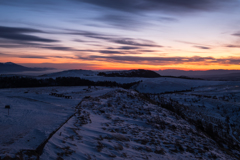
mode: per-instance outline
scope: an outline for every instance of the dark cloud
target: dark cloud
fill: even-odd
[[[212,48],[210,47],[204,46],[204,44],[200,44],[191,42],[184,41],[176,40],[174,41],[185,44],[195,45],[193,47],[201,49],[208,50]]]
[[[38,43],[34,42],[34,43],[31,42],[11,40],[0,40],[0,48],[34,48],[47,49],[51,50],[68,51],[80,51],[82,50],[78,50],[74,48],[68,47],[58,46],[60,45],[46,44]]]
[[[45,56],[31,55],[14,55],[14,57],[23,58],[27,58],[40,59],[47,59],[50,57]]]
[[[183,41],[179,40],[176,40],[174,41],[185,44],[195,45],[193,46],[199,48],[200,47],[202,49],[201,47],[205,47],[204,44],[202,44],[191,42]]]
[[[235,36],[239,36],[240,38],[240,32],[238,32],[231,35]]]
[[[0,53],[1,56],[4,56],[8,54]]]
[[[125,62],[130,63],[128,62],[139,63],[143,62],[146,63],[155,63],[153,64],[160,63],[158,64],[166,63],[173,64],[187,62],[199,62],[207,60],[214,60],[214,58],[210,57],[197,57],[199,56],[191,57],[148,57],[130,56],[98,56],[92,55],[94,56],[84,57],[78,57],[81,59],[95,59],[107,61],[111,60],[112,61]]]
[[[92,32],[87,31],[71,30],[66,30],[69,32],[63,32],[63,34],[80,35],[89,38],[104,40],[112,43],[124,45],[124,46],[113,48],[109,47],[108,50],[91,50],[87,49],[81,50],[70,47],[63,46],[52,44],[46,44],[41,42],[43,41],[32,41],[28,38],[24,40],[22,40],[15,38],[9,39],[3,40],[5,39],[0,39],[0,48],[37,48],[54,50],[65,51],[73,51],[92,52],[96,52],[106,54],[142,54],[140,53],[134,52],[130,52],[130,50],[145,49],[147,49],[144,47],[163,47],[159,45],[158,45],[152,41],[143,39],[125,38],[119,38],[114,35],[110,35]],[[33,29],[25,28],[2,27],[1,27],[1,31],[4,31],[4,33],[0,33],[0,37],[2,37],[2,35],[12,36],[13,34],[16,38],[16,35],[22,37],[27,36],[29,35],[24,35],[22,34],[29,33],[45,33],[42,31]],[[79,42],[96,42],[94,41],[85,41],[77,39],[73,40]],[[123,50],[126,52],[121,52],[118,50]]]
[[[240,58],[235,58],[231,57],[219,59],[212,57],[201,57],[197,56],[191,57],[149,57],[129,56],[98,56],[92,55],[94,56],[84,57],[78,56],[79,59],[92,60],[109,61],[122,63],[139,64],[143,64],[162,65],[183,64],[186,63],[196,63],[201,64],[199,63],[204,63],[204,65],[216,64],[220,64],[229,65],[233,64],[237,65],[240,64]]]
[[[13,40],[20,41],[25,41],[42,42],[59,42],[56,40],[48,39],[39,37],[37,36],[31,35],[27,35],[27,33],[43,33],[42,31],[34,29],[28,28],[11,27],[8,27],[0,26],[0,38]]]
[[[84,40],[76,39],[72,41],[76,42],[86,42]]]
[[[77,51],[88,52],[100,52],[97,50],[86,49],[84,50],[79,50]]]
[[[12,33],[8,34],[4,33],[0,33],[0,38],[9,39],[15,40],[28,41],[44,42],[58,42],[55,40],[49,39],[37,37],[38,36],[27,35],[16,33]]]
[[[70,32],[66,33],[66,34],[79,35],[90,38],[104,40],[114,43],[119,44],[128,45],[138,47],[163,47],[159,45],[158,46],[155,42],[148,40],[143,39],[125,38],[115,38],[117,37],[113,35],[109,35],[97,33],[93,32],[77,30],[66,30]]]
[[[226,7],[227,3],[237,2],[237,0],[228,0],[228,2],[224,0],[120,0],[116,1],[110,0],[75,0],[78,1],[84,2],[103,7],[115,10],[130,12],[149,11],[158,11],[179,12],[185,12],[197,10],[211,10],[216,9],[220,7]]]
[[[49,45],[45,45],[38,43],[34,42],[22,41],[3,39],[0,38],[0,48],[28,48],[32,47],[37,48],[41,48],[43,46],[51,46]]]
[[[184,41],[180,40],[175,40],[175,41],[180,43],[187,44],[199,45],[199,44],[191,42]]]
[[[95,69],[100,66],[101,66],[101,64],[89,63],[21,63],[20,65],[31,67],[35,67],[52,68],[56,68],[65,70],[68,69]]]
[[[5,33],[44,33],[40,30],[28,28],[24,28],[10,27],[0,26],[0,32]]]
[[[47,55],[43,55],[27,54],[1,54],[0,52],[0,56],[9,57],[14,57],[23,58],[38,59],[43,59],[58,58],[62,58],[66,59],[64,58],[71,59],[75,59],[75,57],[71,56],[57,56]]]
[[[231,58],[223,59],[225,58],[221,59],[216,59],[216,62],[221,64],[228,65],[239,65],[240,63],[240,58],[239,57],[233,58],[235,57],[229,57]]]
[[[125,50],[133,50],[141,48],[140,47],[126,46],[121,46],[123,47],[115,48],[110,47],[107,49],[112,49]]]
[[[147,22],[139,21],[139,17],[135,16],[137,15],[131,15],[115,14],[111,13],[113,14],[109,14],[96,18],[96,20],[103,22],[109,23],[108,24],[113,26],[114,28],[118,28],[131,30],[135,30],[139,27],[147,24]],[[140,18],[142,18],[141,16]]]
[[[44,59],[48,59],[49,57],[48,56],[38,55],[28,55],[20,54],[22,55],[18,54],[1,54],[0,52],[0,56],[8,57],[12,57],[25,58],[29,58]]]
[[[103,40],[109,40],[113,39],[113,36],[101,34],[102,33],[97,33],[88,31],[78,30],[65,30],[69,32],[65,33],[65,34],[78,35],[90,38],[98,39]]]
[[[139,50],[137,51],[144,52],[156,52],[155,50]],[[161,52],[158,50],[157,52]]]
[[[108,50],[79,50],[77,51],[88,52],[96,53],[109,54],[107,55],[114,54],[112,55],[119,54],[137,54],[136,52],[126,51],[122,52],[122,51]],[[141,54],[141,53],[137,53],[139,54]]]
[[[122,52],[116,51],[106,50],[103,50],[99,51],[100,53],[107,54],[125,54]]]
[[[44,47],[44,46],[40,48],[43,48],[53,50],[66,51],[80,51],[73,48],[69,47],[64,47],[56,46]]]
[[[79,2],[83,2],[100,7],[104,7],[104,9],[100,8],[99,11],[105,15],[97,18],[98,21],[105,22],[115,27],[122,28],[129,30],[135,30],[142,26],[146,26],[155,25],[150,23],[149,18],[153,19],[153,16],[149,17],[144,13],[157,12],[162,12],[178,14],[189,14],[189,12],[210,11],[214,11],[220,9],[225,9],[232,8],[232,4],[239,3],[238,0],[227,0],[229,1],[223,0],[114,0],[74,0]],[[161,17],[159,18],[155,17],[155,20],[162,22],[176,22],[179,20],[174,18],[168,17]]]
[[[88,41],[77,39],[72,40],[75,42],[86,43],[90,43],[88,42],[92,43],[95,43],[97,41]]]
[[[240,48],[240,45],[228,45],[225,47],[232,48]]]
[[[193,46],[200,49],[203,49],[207,50],[212,49],[210,47],[202,46]]]
[[[162,22],[178,22],[179,20],[175,18],[169,17],[160,17],[158,20]]]
[[[155,42],[149,41],[138,39],[126,38],[123,38],[119,39],[114,39],[110,41],[120,44],[135,46],[146,47],[161,47],[163,46],[157,45],[154,43]]]
[[[22,45],[14,44],[0,44],[0,48],[23,48],[23,46]],[[25,48],[25,47],[24,46],[24,48]]]

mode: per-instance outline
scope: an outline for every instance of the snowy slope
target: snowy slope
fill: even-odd
[[[240,84],[240,82],[234,82],[228,81],[230,82],[216,81],[197,80],[184,79],[176,78],[167,78],[161,77],[163,78],[154,78],[144,79],[143,82],[140,83],[136,86],[133,88],[135,89],[142,93],[160,93],[178,91],[189,90],[196,87],[211,86],[223,85],[224,84],[229,85],[233,85]]]
[[[46,145],[43,153],[40,159],[95,159],[99,160],[104,159],[164,159],[220,159],[237,159],[233,155],[229,155],[224,151],[212,140],[204,134],[200,132],[193,126],[174,113],[160,107],[149,102],[141,95],[133,91],[117,89],[102,96],[91,98],[85,98],[76,108],[76,115],[69,120],[49,141]]]
[[[17,152],[28,149],[34,150],[44,141],[48,138],[48,136],[70,117],[71,115],[75,113],[75,107],[82,99],[84,97],[89,95],[94,96],[98,96],[104,94],[113,89],[109,88],[105,88],[101,87],[89,89],[86,87],[48,87],[44,88],[33,88],[11,89],[0,89],[0,132],[1,130],[0,139],[0,158],[7,156],[14,157]],[[59,97],[48,95],[51,93],[55,93],[62,94],[66,96],[71,96],[72,99],[67,99],[63,97]],[[6,108],[5,110],[5,105],[10,105],[10,114],[9,116]]]
[[[240,143],[240,123],[239,125],[240,117],[240,86],[231,85],[233,86],[227,85],[221,85],[223,86],[202,87],[189,92],[181,93],[177,93],[157,95],[151,95],[152,99],[159,102],[164,99],[166,101],[180,104],[186,106],[191,110],[200,114],[203,119],[217,125],[221,123],[228,127],[228,122],[230,125],[230,129],[232,129],[234,134],[233,139],[237,138],[236,142]],[[215,120],[215,123],[210,121]],[[227,132],[226,128],[225,132]],[[200,117],[195,117],[198,118]],[[223,130],[224,131],[224,127]]]

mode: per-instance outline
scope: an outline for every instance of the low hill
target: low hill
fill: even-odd
[[[150,70],[139,69],[137,70],[120,71],[113,71],[105,72],[101,72],[98,74],[99,76],[114,77],[140,77],[149,78],[153,78],[162,77],[157,73],[155,72]]]
[[[51,78],[58,77],[76,77],[91,76],[95,76],[99,73],[97,71],[85,70],[80,69],[78,70],[69,70],[58,72],[47,74],[42,75],[42,77],[53,77]]]

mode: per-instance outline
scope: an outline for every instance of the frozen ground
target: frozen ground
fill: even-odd
[[[236,131],[234,133],[240,144],[240,123],[239,125],[240,119],[240,86],[236,85],[228,86],[230,85],[222,85],[220,86],[202,87],[190,92],[181,93],[177,93],[161,95],[161,97],[163,97],[169,101],[169,100],[174,101],[185,106],[188,106],[189,108],[190,109],[200,113],[206,116],[209,116],[220,120],[223,122],[229,122]]]
[[[167,104],[164,106],[172,108],[179,113],[182,117],[186,117],[190,121],[194,122],[206,131],[210,131],[209,133],[214,137],[226,148],[237,148],[240,150],[240,104],[240,89],[239,82],[234,83],[230,83],[226,83],[225,85],[211,86],[195,88],[194,90],[185,92],[179,92],[164,94],[147,94],[149,98],[161,104]],[[223,144],[226,143],[226,145]]]
[[[240,140],[239,120],[240,114],[240,82],[192,80],[173,78],[138,78],[116,77],[104,77],[84,73],[79,77],[95,81],[115,81],[119,83],[127,83],[132,82],[143,81],[131,88],[146,94],[151,93],[151,98],[153,102],[135,91],[101,87],[88,89],[88,87],[50,87],[38,88],[0,89],[0,157],[8,156],[13,157],[21,150],[35,150],[42,142],[48,138],[51,133],[64,124],[59,130],[53,135],[44,148],[43,153],[39,159],[142,159],[238,159],[233,155],[240,155],[239,151],[233,150],[227,154],[228,146],[221,147],[210,137],[198,130],[186,120],[183,119],[178,115],[163,108],[155,103],[172,102],[182,107],[186,106],[188,109],[185,116],[201,118],[203,123],[207,122],[212,124],[217,128],[221,123],[222,127],[221,135],[230,137],[235,146]],[[10,115],[7,115],[7,110],[4,105],[10,105]],[[192,90],[185,92],[165,93],[185,90]],[[65,124],[63,123],[72,115],[74,116]]]
[[[138,93],[133,91],[119,89],[114,91],[110,92],[105,95],[93,98],[85,98],[76,108],[77,114],[68,121],[49,141],[46,145],[43,153],[40,159],[95,159],[99,160],[110,159],[160,159],[164,159],[168,160],[177,159],[181,160],[186,159],[238,159],[233,155],[229,155],[217,145],[217,143],[183,119],[176,114],[151,103]]]
[[[46,139],[48,138],[49,134],[55,130],[71,116],[75,112],[75,108],[77,104],[81,101],[83,97],[90,95],[94,97],[101,95],[113,89],[107,88],[100,87],[89,89],[86,87],[47,87],[45,88],[3,89],[0,90],[0,132],[1,130],[0,139],[0,157],[8,156],[12,157],[21,150],[30,149],[34,150]],[[67,99],[63,97],[59,97],[48,95],[52,93],[62,94],[66,96],[71,96],[72,99]],[[9,116],[6,108],[5,110],[5,105],[10,105],[10,113]]]
[[[176,78],[167,78],[161,77],[163,78],[151,78],[143,80],[144,81],[140,83],[136,86],[133,88],[135,89],[142,93],[162,93],[169,92],[180,91],[189,90],[197,88],[208,87],[228,86],[240,86],[240,82],[232,81],[217,81],[197,80],[184,79]]]

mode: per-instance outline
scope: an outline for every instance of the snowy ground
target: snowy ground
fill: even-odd
[[[113,88],[100,87],[88,89],[88,87],[45,87],[41,88],[0,89],[0,158],[7,156],[14,157],[16,153],[22,150],[34,150],[44,141],[48,138],[51,133],[64,124],[51,138],[44,148],[43,153],[39,159],[141,159],[232,159],[237,158],[228,154],[224,151],[211,139],[179,116],[148,101],[137,92],[130,90],[124,90]],[[145,93],[161,94],[150,97],[158,103],[163,99],[170,102],[174,101],[179,104],[189,107],[190,110],[200,113],[205,116],[216,119],[225,123],[229,117],[229,134],[237,144],[240,139],[240,128],[239,124],[240,110],[240,82],[192,80],[173,78],[139,78],[117,77],[104,77],[93,74],[84,73],[79,77],[95,81],[115,81],[119,83],[127,83],[141,81],[138,85],[133,86],[138,92]],[[192,89],[192,91],[167,94],[163,94],[166,92],[183,91]],[[8,113],[4,105],[10,105],[10,116]],[[73,115],[74,116],[65,123],[68,118]],[[63,95],[61,98],[55,95]],[[64,97],[69,95],[71,99]]]
[[[192,91],[184,92],[180,92],[165,94],[154,94],[150,95],[151,99],[157,102],[163,103],[167,102],[176,105],[174,106],[179,106],[182,111],[182,114],[194,120],[200,120],[206,124],[211,124],[215,126],[214,132],[218,133],[222,138],[226,140],[230,140],[232,144],[240,146],[240,123],[239,125],[240,119],[240,86],[236,84],[229,85],[229,83],[226,85],[210,86],[197,88]]]
[[[224,81],[216,81],[196,80],[185,79],[175,78],[166,78],[163,77],[159,78],[151,78],[143,80],[143,82],[142,82],[133,88],[135,89],[142,93],[161,93],[168,92],[179,91],[190,90],[194,88],[211,87],[223,85],[226,86],[240,86],[240,82]]]
[[[229,122],[230,120],[230,124],[234,124],[239,125],[240,119],[240,86],[229,86],[221,85],[223,86],[202,87],[190,92],[169,94],[162,95],[162,97],[169,99],[171,98],[172,100],[189,107],[197,112],[201,112],[202,114],[206,115],[226,121],[226,117],[228,116],[230,117]]]
[[[176,91],[189,90],[193,88],[205,86],[229,85],[240,85],[240,82],[222,81],[217,81],[197,80],[174,78],[163,77],[157,78],[151,78],[129,77],[111,77],[97,76],[97,72],[80,70],[78,71],[73,70],[71,71],[67,71],[56,73],[45,75],[37,78],[46,78],[67,77],[79,77],[85,79],[87,79],[93,81],[111,81],[119,83],[128,83],[142,81],[139,85],[138,85],[133,88],[139,91],[139,92],[146,93],[158,93],[171,92]]]
[[[42,142],[48,138],[49,134],[55,130],[63,123],[73,114],[75,113],[75,108],[77,104],[81,101],[83,97],[91,95],[92,96],[98,96],[112,90],[111,88],[106,88],[100,87],[89,89],[86,87],[48,87],[44,88],[4,89],[0,89],[0,132],[1,130],[0,139],[0,157],[3,157],[7,155],[14,158],[14,154],[18,152],[23,149],[36,149]],[[48,95],[51,93],[56,93],[65,95],[73,97],[71,99],[67,99],[63,97],[59,97]],[[5,105],[10,105],[10,113],[8,116],[8,111],[5,107]]]
[[[139,94],[133,91],[123,90],[116,90],[105,95],[94,98],[86,98],[76,108],[77,114],[68,121],[49,141],[46,145],[43,153],[40,159],[115,159],[180,159],[236,159],[233,155],[231,156],[222,151],[216,143],[180,117],[174,113],[162,108],[147,101]]]

